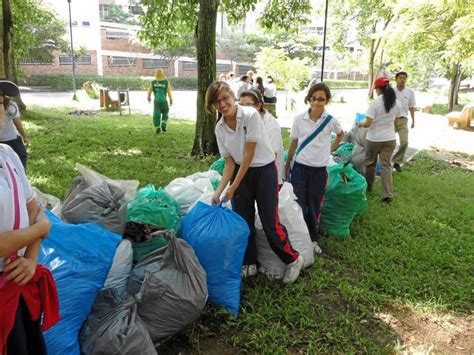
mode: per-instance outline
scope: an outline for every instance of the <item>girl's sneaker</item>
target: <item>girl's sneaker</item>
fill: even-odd
[[[300,256],[293,262],[287,265],[287,266],[283,279],[283,283],[288,284],[293,283],[298,277],[302,268],[303,268],[304,264],[304,259],[302,255],[298,255]]]
[[[243,278],[250,277],[256,275],[257,271],[257,265],[253,264],[251,265],[246,265],[242,266],[242,269],[241,274]]]

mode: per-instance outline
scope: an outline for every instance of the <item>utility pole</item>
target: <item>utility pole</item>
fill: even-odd
[[[325,81],[324,80],[324,73],[325,57],[326,37],[327,24],[328,10],[328,0],[326,0],[325,3],[325,15],[324,20],[323,39],[323,48],[322,57],[321,76],[321,82]]]
[[[71,0],[66,0],[68,1],[69,11],[69,20],[70,34],[71,54],[70,54],[72,62],[72,77],[73,95],[73,99],[74,101],[78,101],[76,93],[76,85],[75,66],[73,40],[72,26],[71,11]]]

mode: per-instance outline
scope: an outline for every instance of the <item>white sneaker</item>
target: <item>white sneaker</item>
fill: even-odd
[[[287,284],[293,283],[297,279],[304,264],[304,259],[302,255],[299,255],[298,259],[297,259],[293,262],[287,265],[283,280],[284,283]]]
[[[322,254],[322,250],[316,241],[313,241],[312,243],[313,249],[315,254]]]
[[[256,275],[257,271],[257,265],[253,264],[251,265],[246,265],[242,266],[241,276],[244,278]]]

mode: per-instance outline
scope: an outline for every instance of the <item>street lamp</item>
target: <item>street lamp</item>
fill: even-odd
[[[76,92],[76,87],[75,66],[74,54],[73,43],[72,23],[71,16],[71,0],[66,0],[68,1],[69,13],[69,18],[70,34],[71,52],[70,57],[71,55],[72,65],[72,76],[73,96],[73,100],[78,101],[77,99]]]
[[[325,16],[324,21],[323,40],[323,48],[322,57],[321,76],[321,82],[323,82],[324,78],[324,72],[325,56],[326,32],[327,26],[328,6],[328,0],[326,0],[325,5]]]

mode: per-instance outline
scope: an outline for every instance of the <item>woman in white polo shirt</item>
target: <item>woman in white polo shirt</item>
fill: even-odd
[[[27,158],[27,152],[25,146],[29,141],[26,133],[20,119],[20,112],[17,104],[8,97],[0,92],[0,100],[4,108],[4,112],[3,127],[0,123],[0,142],[9,145],[19,156],[24,167],[26,168]]]
[[[275,162],[278,174],[278,182],[280,189],[285,179],[284,172],[284,158],[283,156],[284,150],[281,132],[281,128],[278,122],[268,111],[263,108],[263,97],[259,92],[252,89],[252,90],[245,91],[241,94],[239,102],[240,106],[248,106],[253,107],[258,111],[260,116],[263,120],[266,131],[272,148],[275,154]]]
[[[365,151],[365,159],[366,171],[365,175],[368,185],[367,190],[371,192],[375,178],[375,171],[378,157],[381,164],[382,196],[382,201],[389,203],[393,200],[392,174],[391,159],[393,153],[396,145],[396,138],[395,127],[396,121],[400,115],[401,108],[400,103],[396,98],[396,93],[389,84],[389,79],[384,77],[378,77],[374,83],[374,88],[378,96],[370,105],[367,111],[365,120],[358,123],[358,127],[368,127]]]
[[[272,249],[287,266],[283,279],[283,283],[292,283],[297,279],[304,263],[303,257],[291,246],[286,229],[279,221],[278,210],[278,191],[277,170],[275,164],[275,155],[265,131],[264,123],[257,111],[251,107],[243,107],[236,104],[234,94],[227,83],[220,81],[216,81],[209,86],[206,93],[206,109],[210,112],[216,110],[223,115],[216,125],[215,132],[220,153],[225,160],[225,165],[221,181],[212,199],[213,204],[219,203],[221,195],[230,181],[230,186],[225,190],[224,198],[231,199],[233,210],[245,219],[251,231],[243,265],[243,276],[250,276],[255,274],[257,270],[257,257],[254,220],[255,216],[255,202],[257,203],[259,214],[263,228]]]
[[[33,277],[35,273],[41,238],[48,234],[50,226],[49,221],[38,208],[30,185],[25,175],[24,170],[19,158],[12,148],[4,144],[0,144],[0,297],[2,293],[2,289],[12,283],[22,286],[26,285]],[[17,309],[1,309],[5,306],[0,301],[0,314],[14,316],[14,323],[10,331],[7,327],[6,342],[9,354],[46,354],[46,349],[39,321],[33,321],[28,306],[27,299],[21,296]],[[0,106],[0,116],[5,113]]]
[[[330,89],[323,83],[317,83],[309,88],[304,102],[310,105],[309,109],[295,117],[290,135],[291,141],[286,166],[286,175],[289,176],[291,162],[295,157],[291,173],[291,180],[297,200],[302,209],[305,220],[316,252],[319,250],[318,241],[320,237],[319,232],[320,210],[325,195],[328,176],[326,168],[329,162],[331,152],[336,148],[345,135],[339,122],[324,110],[331,97]],[[331,144],[331,131],[337,134],[335,141]]]

